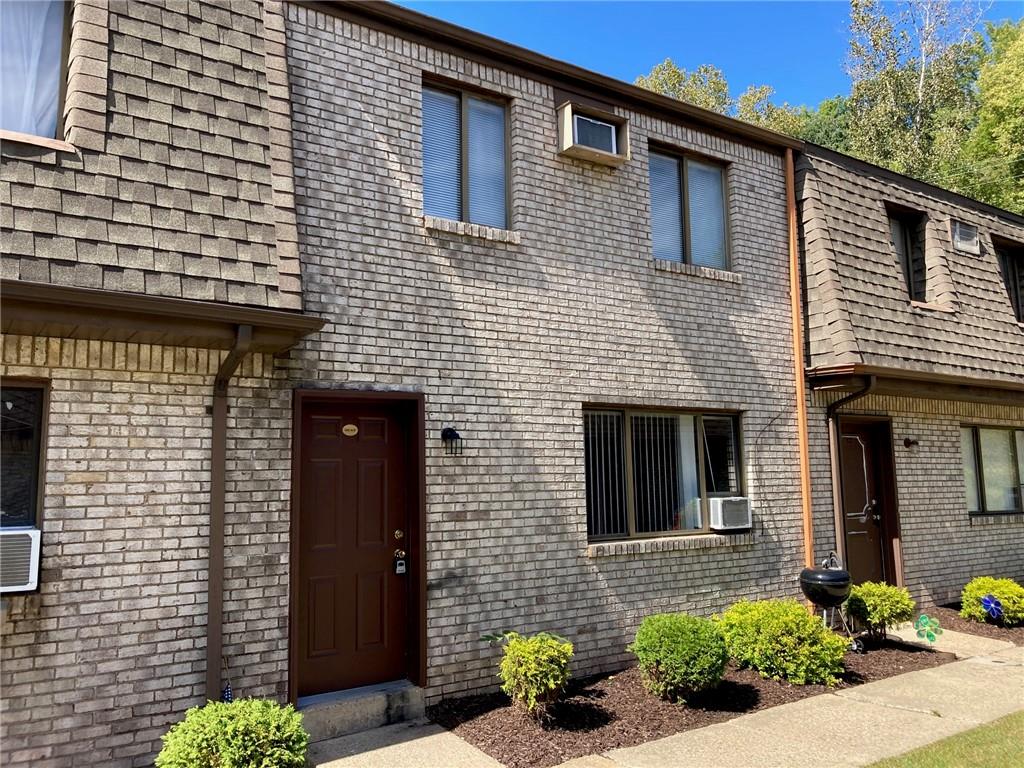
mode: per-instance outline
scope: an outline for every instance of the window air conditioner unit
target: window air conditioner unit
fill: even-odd
[[[951,233],[954,249],[976,255],[980,253],[980,249],[979,232],[977,227],[958,220],[951,220]]]
[[[41,532],[37,529],[28,527],[12,527],[0,529],[0,590],[2,594],[34,591],[38,585]]]
[[[613,167],[624,164],[630,157],[628,120],[611,113],[587,107],[582,108],[571,102],[565,102],[558,109],[558,124],[559,154]]]
[[[744,497],[709,498],[710,524],[711,530],[720,531],[743,530],[752,528],[752,519],[749,499]]]

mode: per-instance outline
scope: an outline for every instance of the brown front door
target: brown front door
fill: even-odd
[[[409,620],[411,573],[417,553],[410,551],[415,535],[411,530],[414,490],[411,475],[412,423],[400,404],[360,401],[305,402],[301,408],[299,483],[297,614],[297,695],[306,696],[408,677],[410,641]]]
[[[840,477],[842,496],[842,516],[845,529],[846,565],[855,584],[870,581],[895,583],[893,552],[893,541],[896,537],[895,487],[892,472],[892,447],[888,423],[883,421],[841,420],[840,425]]]

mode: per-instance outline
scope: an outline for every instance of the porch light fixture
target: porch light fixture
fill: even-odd
[[[913,447],[917,447],[919,444],[919,440],[907,437],[903,441],[905,448],[909,449]]]
[[[463,440],[461,436],[454,427],[444,427],[441,433],[441,439],[444,446],[446,455],[461,455],[463,451]]]

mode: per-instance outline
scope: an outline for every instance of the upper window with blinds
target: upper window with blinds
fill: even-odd
[[[0,4],[0,131],[52,139],[57,137],[60,120],[64,63],[66,3],[61,0],[3,0]]]
[[[727,227],[726,196],[726,168],[721,165],[693,158],[675,156],[651,151],[649,158],[652,242],[654,258],[720,269],[730,269]]]
[[[1024,245],[1012,244],[1005,241],[999,241],[995,244],[999,269],[1016,320],[1020,323],[1024,323]]]
[[[423,188],[424,214],[503,229],[508,228],[508,179],[507,104],[501,101],[460,91],[424,85],[422,94]]]

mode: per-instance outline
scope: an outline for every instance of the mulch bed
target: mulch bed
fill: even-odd
[[[959,604],[930,609],[927,613],[937,618],[942,629],[947,629],[1011,642],[1019,646],[1024,645],[1024,625],[1012,627],[1007,627],[964,619],[959,614]]]
[[[551,721],[542,727],[510,704],[504,694],[496,693],[448,700],[427,709],[430,719],[460,736],[510,768],[546,768],[580,756],[607,751],[732,719],[738,716],[834,690],[877,680],[911,671],[938,666],[954,660],[954,655],[887,642],[865,654],[847,653],[845,674],[836,689],[818,685],[800,686],[764,679],[754,672],[729,665],[721,685],[681,706],[663,701],[645,691],[637,667],[615,674],[573,681],[564,699],[550,709]]]

